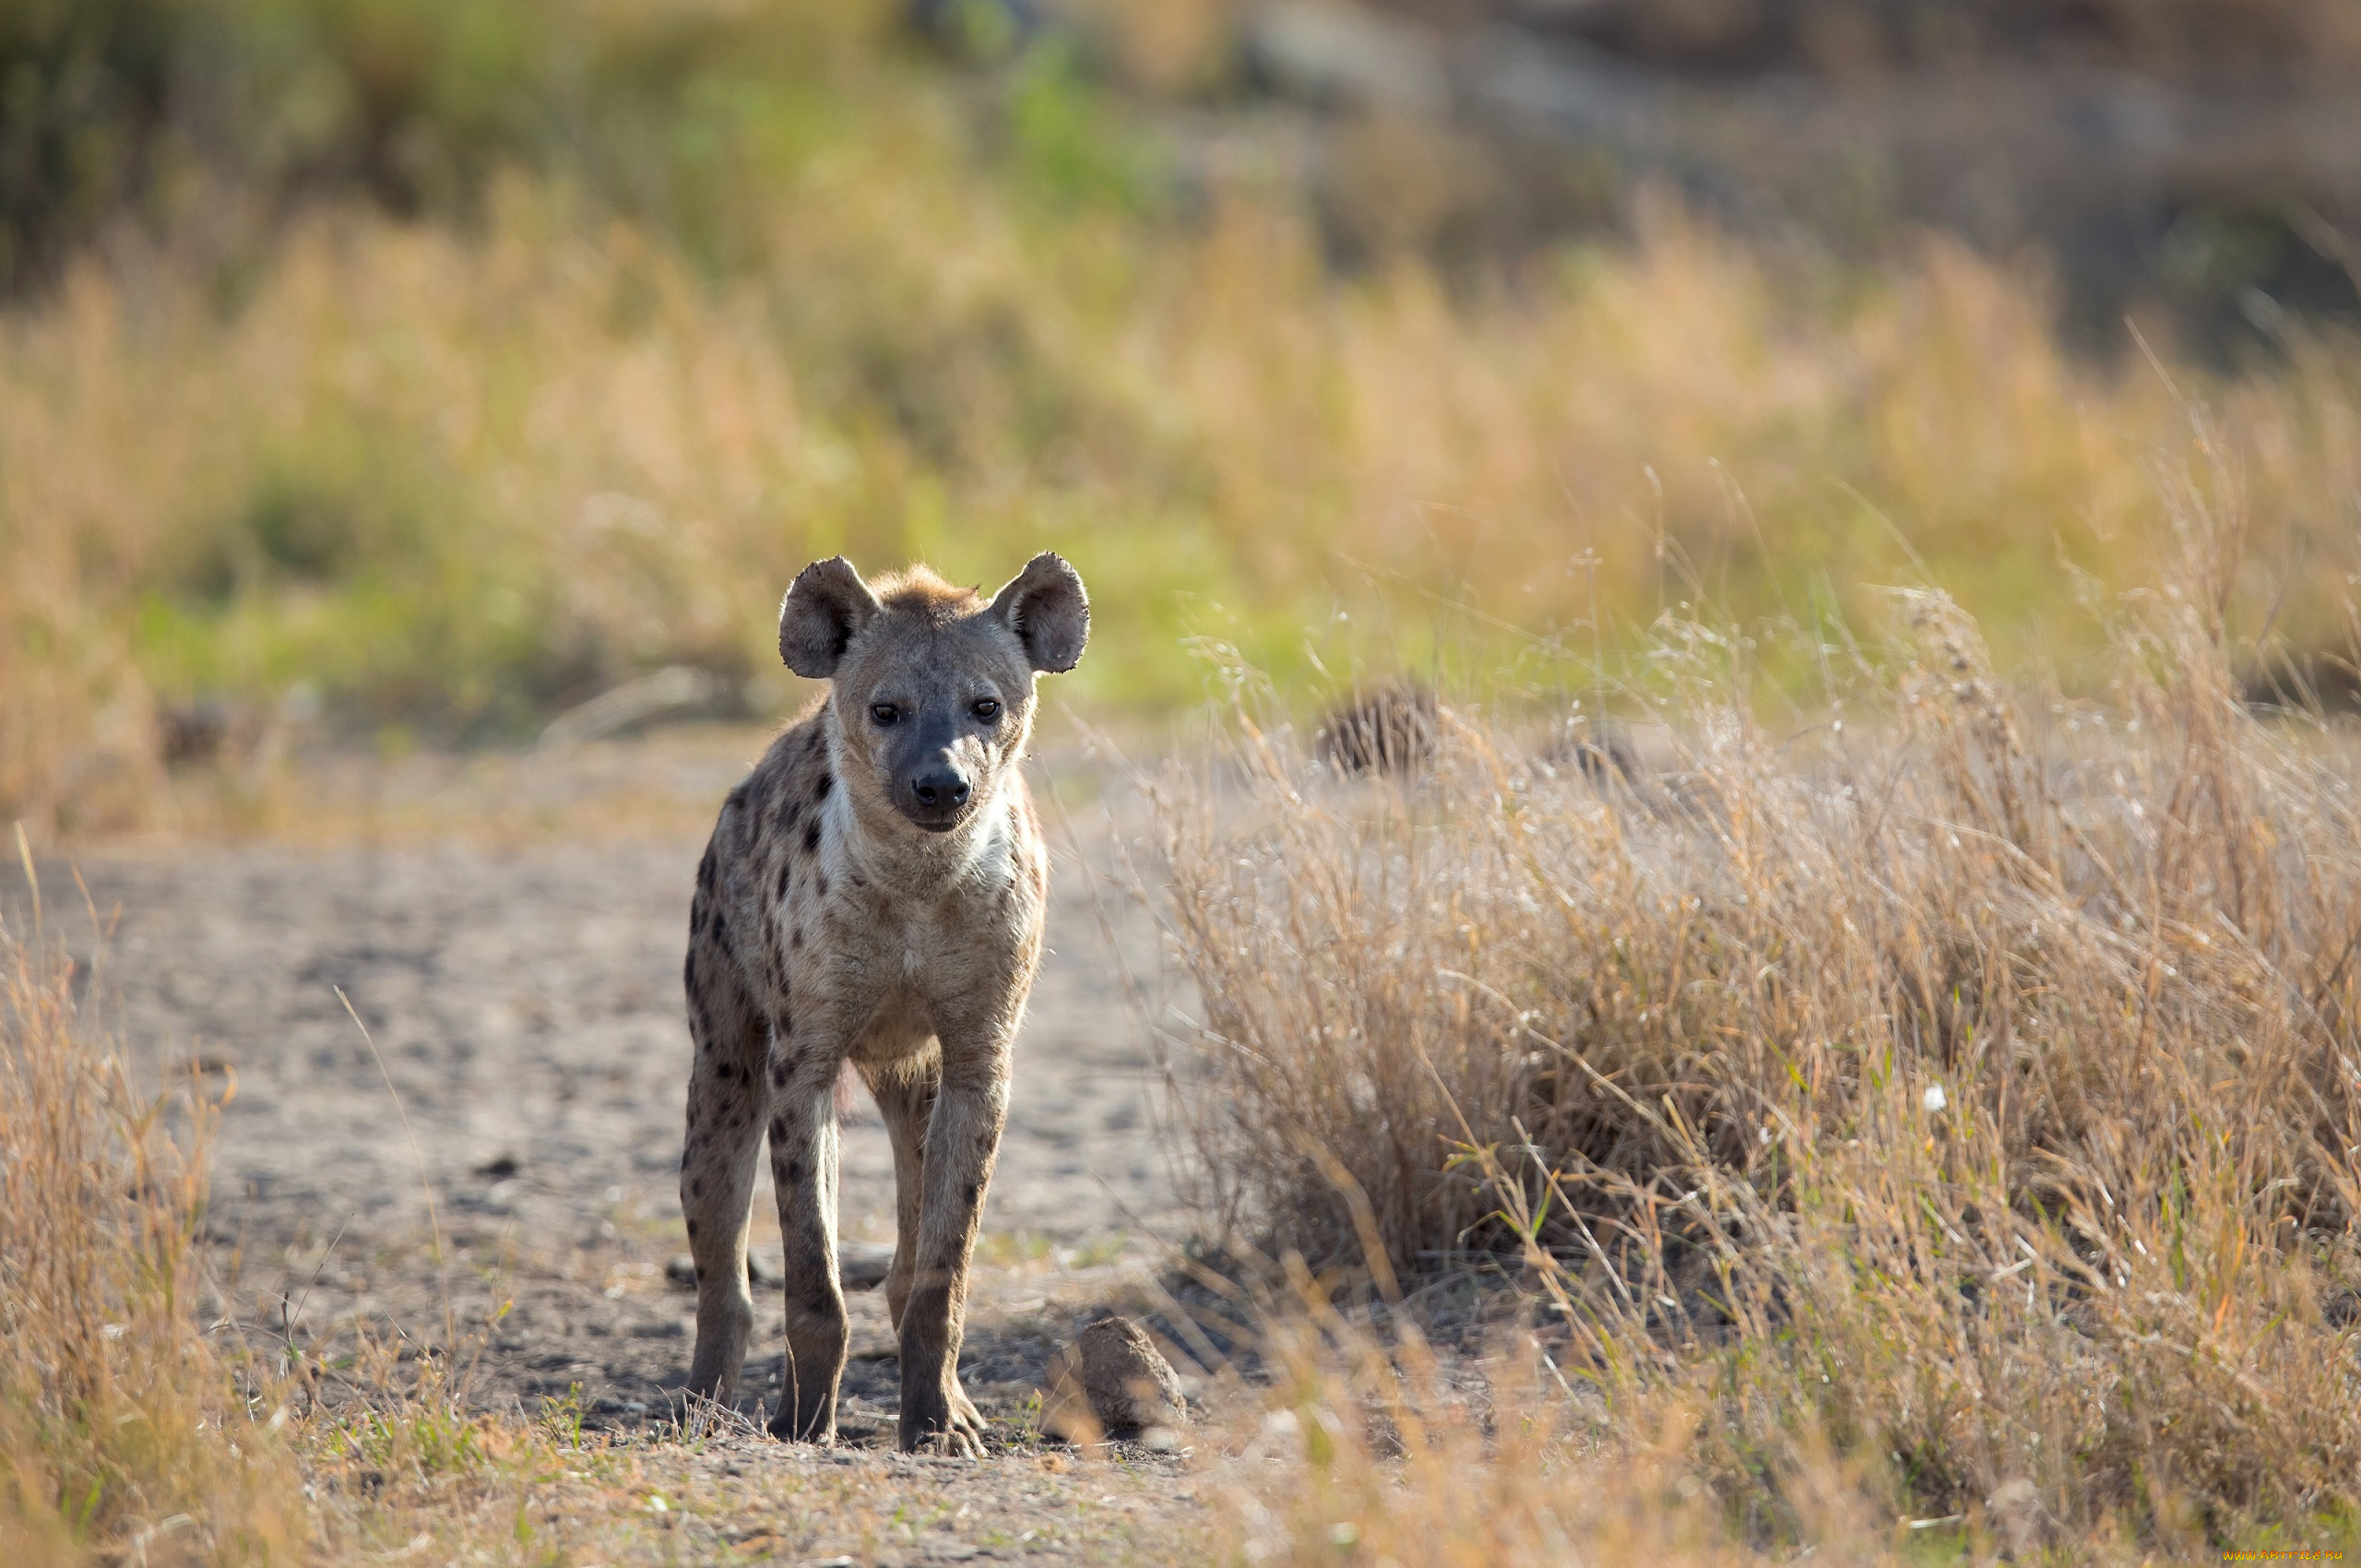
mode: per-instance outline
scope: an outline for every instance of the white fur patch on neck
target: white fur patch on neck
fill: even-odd
[[[956,831],[938,837],[916,830],[881,835],[864,824],[841,782],[823,805],[820,863],[832,878],[856,873],[914,896],[943,893],[959,886],[998,888],[1015,876],[1016,814],[1011,793],[1003,784]]]
[[[993,889],[1007,885],[1015,875],[1014,851],[1016,836],[1015,814],[1004,790],[979,816],[971,849],[962,872],[962,878]]]

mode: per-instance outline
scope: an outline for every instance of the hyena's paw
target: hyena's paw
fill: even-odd
[[[834,1447],[836,1442],[836,1413],[832,1406],[823,1412],[799,1412],[785,1408],[770,1419],[766,1429],[771,1436],[778,1441],[807,1443],[825,1447]]]
[[[932,1397],[915,1401],[906,1399],[899,1424],[899,1445],[903,1452],[974,1458],[985,1457],[985,1423],[982,1417],[955,1381],[949,1389]]]

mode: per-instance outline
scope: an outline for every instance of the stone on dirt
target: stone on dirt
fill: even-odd
[[[1044,1401],[1044,1430],[1075,1443],[1090,1443],[1108,1437],[1135,1438],[1152,1444],[1168,1442],[1189,1422],[1187,1408],[1178,1375],[1142,1326],[1126,1317],[1109,1316],[1085,1327],[1076,1344],[1062,1352],[1052,1365]]]

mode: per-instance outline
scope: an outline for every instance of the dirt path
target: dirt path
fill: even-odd
[[[525,844],[106,847],[43,866],[53,924],[88,925],[56,908],[77,865],[101,916],[117,921],[92,992],[104,1023],[158,1066],[196,1062],[236,1087],[219,1133],[211,1223],[228,1312],[358,1382],[399,1372],[406,1346],[456,1346],[469,1398],[496,1407],[575,1399],[592,1423],[627,1430],[663,1420],[688,1365],[693,1297],[666,1269],[684,1248],[674,1190],[689,1047],[679,992],[688,897],[704,832],[687,815],[646,833],[545,834]],[[974,1480],[1003,1503],[970,1510],[1003,1543],[1022,1534],[989,1470],[1005,1462],[1019,1491],[1044,1487],[1032,1405],[1050,1357],[1092,1311],[1152,1308],[1158,1243],[1185,1230],[1152,1123],[1151,1067],[1124,1000],[1120,962],[1154,965],[1154,932],[1137,911],[1122,914],[1110,946],[1080,853],[1060,847],[1047,965],[1020,1045],[1011,1123],[986,1212],[982,1270],[962,1373],[1010,1452]],[[899,1372],[881,1297],[855,1293],[843,1429],[849,1448],[891,1448]],[[1090,1554],[1139,1534],[1140,1512],[1192,1514],[1180,1460],[1135,1455],[1098,1536],[1083,1527],[1024,1540],[1021,1554]],[[893,1204],[888,1146],[864,1096],[844,1135],[843,1226],[848,1236],[891,1241]],[[775,1402],[782,1368],[777,1294],[758,1289],[759,1324],[742,1408]],[[810,1467],[810,1453],[753,1443],[733,1463]],[[756,1200],[757,1248],[777,1239],[766,1177]],[[871,1542],[860,1561],[897,1561],[926,1543]],[[726,766],[686,782],[718,798],[732,778]],[[872,1483],[892,1490],[900,1461],[877,1453]],[[1142,1538],[1170,1542],[1173,1521]]]

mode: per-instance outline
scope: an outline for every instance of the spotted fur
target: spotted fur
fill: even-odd
[[[697,873],[683,979],[694,1049],[680,1193],[697,1272],[698,1305],[691,1391],[728,1402],[733,1396],[754,1320],[745,1255],[757,1155],[766,1137],[785,1245],[787,1384],[771,1431],[780,1437],[832,1442],[847,1328],[835,1249],[838,1169],[836,1086],[848,1064],[871,1088],[888,1131],[896,1162],[897,1240],[885,1293],[902,1352],[901,1447],[979,1455],[982,1424],[956,1372],[973,1242],[1006,1113],[1012,1046],[1040,956],[1049,860],[1020,766],[1031,732],[1037,673],[1072,669],[1088,635],[1082,581],[1062,559],[1045,553],[989,601],[919,568],[871,587],[840,557],[805,569],[781,606],[781,657],[800,674],[832,681],[828,700],[782,733],[726,802]]]

